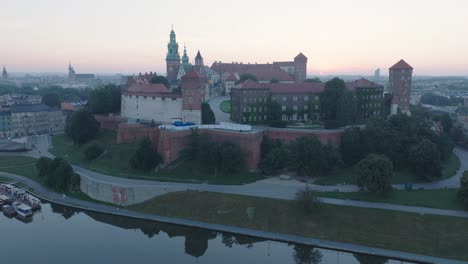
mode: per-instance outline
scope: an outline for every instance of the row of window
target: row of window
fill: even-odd
[[[292,99],[292,101],[298,101],[301,97],[303,100],[304,101],[309,101],[309,96],[302,96],[304,97],[293,96]],[[282,102],[285,102],[292,98],[290,97],[283,97],[281,98]],[[319,95],[318,97],[317,95],[312,97],[314,101],[318,102],[319,100]],[[274,100],[277,100],[275,99],[277,98],[273,97]]]
[[[361,96],[361,99],[382,99],[382,95],[378,94],[380,95],[369,95]]]

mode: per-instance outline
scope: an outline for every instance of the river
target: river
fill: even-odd
[[[41,211],[35,214],[31,222],[25,223],[15,218],[10,219],[0,213],[0,258],[2,263],[46,263],[50,264],[99,263],[125,264],[136,263],[201,263],[208,264],[221,263],[226,264],[233,263],[310,264],[326,264],[409,263],[377,257],[295,245],[265,240],[246,236],[223,233],[207,230],[113,216],[99,213],[77,210],[73,208],[47,203],[43,203]]]

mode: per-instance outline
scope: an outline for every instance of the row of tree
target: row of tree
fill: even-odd
[[[454,145],[449,135],[449,127],[445,127],[443,132],[436,134],[432,126],[434,124],[429,120],[416,116],[409,116],[400,114],[392,116],[389,120],[378,118],[373,118],[368,121],[365,129],[353,128],[346,130],[342,137],[340,149],[341,156],[344,163],[349,166],[354,165],[365,157],[370,154],[379,154],[384,155],[390,159],[396,169],[403,169],[407,168],[411,169],[418,175],[428,180],[433,180],[440,177],[442,169],[441,162],[451,157]]]
[[[464,99],[461,97],[452,96],[448,97],[431,93],[427,93],[422,96],[420,101],[422,104],[426,104],[438,106],[456,106],[461,105],[464,103]]]
[[[56,191],[63,192],[73,192],[79,190],[80,181],[80,177],[73,170],[71,166],[68,162],[61,158],[57,158],[51,159],[46,157],[42,157],[35,163],[39,173],[39,177],[43,178],[46,185]]]
[[[218,143],[213,141],[208,136],[199,133],[198,129],[192,129],[189,139],[188,147],[181,152],[181,156],[185,159],[191,161],[195,161],[198,170],[215,175],[216,176],[220,174],[232,174],[240,172],[245,169],[245,165],[244,155],[241,149],[236,145],[229,142]]]
[[[261,160],[259,166],[262,171],[267,174],[281,173],[284,169],[289,169],[295,171],[298,175],[321,176],[329,172],[338,166],[341,162],[339,153],[337,150],[331,143],[327,144],[322,144],[316,136],[301,137],[287,144],[282,143],[280,140],[271,140],[268,136],[264,136],[261,145]]]

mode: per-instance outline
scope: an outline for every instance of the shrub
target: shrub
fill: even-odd
[[[295,196],[295,201],[299,208],[308,214],[321,207],[321,201],[313,190],[311,190],[309,186],[307,186],[302,190],[298,191]]]
[[[358,186],[364,186],[371,192],[378,193],[382,193],[391,190],[391,178],[393,174],[393,164],[386,156],[374,154],[370,154],[358,163],[357,168],[359,173]]]
[[[138,148],[133,156],[130,161],[130,164],[132,168],[144,171],[148,171],[156,167],[161,161],[161,157],[154,151],[148,138],[144,138],[146,139],[141,140]]]
[[[287,126],[287,122],[282,120],[270,120],[272,121],[268,121],[268,125],[271,127],[281,128],[285,128]]]
[[[89,161],[96,159],[98,157],[104,152],[104,148],[97,143],[92,143],[85,148],[84,151],[85,158]]]

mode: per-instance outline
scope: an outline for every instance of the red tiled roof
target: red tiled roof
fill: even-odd
[[[230,74],[226,80],[224,81],[238,81],[238,80],[234,73],[230,73]]]
[[[402,59],[401,60],[391,67],[390,68],[391,70],[396,69],[414,69],[411,66]]]
[[[171,93],[173,92],[164,85],[159,83],[150,83],[147,78],[143,75],[142,76],[134,77],[129,77],[127,82],[124,88],[124,94],[135,94],[148,95],[150,96],[156,94],[167,93]]]
[[[252,79],[247,79],[247,80],[242,83],[241,82],[240,88],[243,89],[251,89],[268,88],[266,86],[256,82],[257,81],[250,80]]]
[[[260,81],[264,81],[268,82],[272,80],[273,79],[280,81],[294,81],[294,79],[286,72],[280,69],[250,69],[246,71],[243,73],[248,73],[256,76],[257,80]]]
[[[298,54],[294,59],[295,60],[301,59],[304,60],[304,59],[307,60],[307,58],[302,52]]]
[[[363,78],[360,79],[355,81],[350,82],[346,82],[346,86],[348,90],[354,91],[357,88],[383,88],[383,86]]]
[[[202,79],[203,77],[194,69],[190,70],[189,72],[180,78],[184,79]]]

